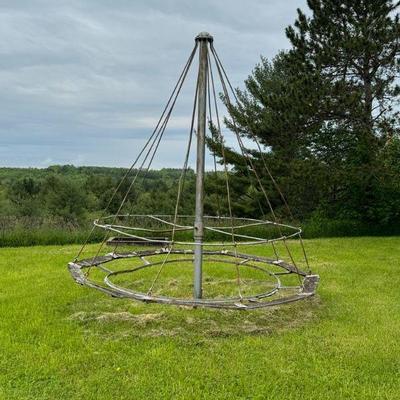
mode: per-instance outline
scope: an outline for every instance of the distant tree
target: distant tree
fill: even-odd
[[[39,197],[41,190],[41,184],[38,180],[28,177],[19,179],[12,183],[9,189],[8,196],[14,206],[17,215],[24,216],[38,216],[42,214],[43,210],[40,204]]]
[[[43,190],[42,194],[43,204],[47,209],[50,215],[61,217],[68,222],[79,223],[85,214],[87,201],[87,194],[85,189],[70,179],[63,178],[57,175],[51,175],[47,177],[43,183]]]

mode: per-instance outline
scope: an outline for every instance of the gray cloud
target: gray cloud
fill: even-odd
[[[305,0],[282,1],[278,0],[223,1],[143,0],[128,1],[84,0],[55,1],[47,0],[0,1],[0,151],[0,166],[45,166],[58,163],[71,163],[79,165],[128,166],[150,133],[191,50],[197,33],[206,29],[215,36],[215,44],[234,85],[240,86],[258,61],[261,54],[270,58],[288,45],[283,29],[295,19],[296,7],[305,8]],[[182,94],[155,166],[180,166],[182,161],[177,156],[183,154],[193,94],[194,70]]]

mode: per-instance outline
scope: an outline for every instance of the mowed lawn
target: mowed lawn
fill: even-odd
[[[138,303],[110,298],[101,293],[75,284],[69,276],[66,265],[76,254],[78,246],[59,246],[0,249],[0,399],[8,399],[304,399],[400,399],[400,238],[346,238],[305,241],[313,269],[322,278],[317,296],[306,301],[258,311],[225,311],[181,308]]]

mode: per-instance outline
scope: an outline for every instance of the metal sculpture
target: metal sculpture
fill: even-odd
[[[80,259],[90,239],[90,234],[74,261],[69,264],[69,269],[76,282],[99,290],[112,296],[150,302],[188,306],[239,309],[252,309],[290,302],[310,297],[315,293],[319,277],[311,273],[301,235],[301,228],[279,222],[263,184],[264,174],[268,177],[280,195],[283,203],[287,204],[263,157],[260,144],[254,139],[263,162],[263,176],[256,168],[251,152],[244,147],[243,139],[238,130],[234,132],[240,150],[247,164],[248,175],[264,198],[270,219],[235,218],[232,208],[230,178],[231,173],[226,163],[224,138],[222,133],[212,65],[212,60],[221,83],[223,100],[227,108],[231,106],[230,93],[237,99],[213,44],[213,37],[204,31],[195,38],[195,45],[161,116],[155,129],[136,159],[115,190],[109,205],[122,185],[129,181],[128,189],[115,215],[106,216],[107,208],[101,217],[95,221],[91,234],[96,229],[105,230],[105,236],[94,255],[88,258]],[[138,215],[122,212],[128,196],[139,176],[145,176],[150,167],[159,147],[175,104],[197,50],[199,54],[199,65],[193,110],[186,154],[177,187],[177,196],[173,215]],[[204,216],[204,187],[207,116],[212,138],[220,147],[220,161],[223,166],[224,184],[222,191],[226,194],[228,215]],[[196,159],[195,209],[193,216],[180,215],[179,210],[194,134],[197,140]],[[192,282],[184,284],[192,289],[192,293],[165,293],[156,285],[167,267],[179,274],[184,270],[193,269]],[[218,287],[232,281],[220,278],[221,270],[228,268],[235,276],[235,295],[232,288],[219,291]],[[294,254],[291,248],[294,244],[299,244],[306,271],[300,269],[295,259],[300,254]],[[140,290],[135,286],[141,274],[146,275],[150,283],[146,290]],[[260,247],[272,249],[272,258],[250,253]],[[113,246],[113,251],[100,255],[106,244]],[[210,270],[206,280],[203,275],[205,266]],[[95,279],[89,275],[94,268],[98,272]],[[204,288],[212,285],[214,289],[204,293]],[[286,253],[287,261],[281,255],[279,247]],[[187,240],[188,233],[193,233],[193,240]],[[120,251],[128,245],[133,246],[126,251]],[[197,130],[194,130],[197,110]],[[116,234],[120,237],[109,239]],[[260,213],[264,213],[260,204]]]

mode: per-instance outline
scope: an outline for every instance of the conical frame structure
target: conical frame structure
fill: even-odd
[[[301,300],[314,295],[320,277],[311,273],[301,234],[301,228],[280,222],[263,182],[268,179],[277,192],[284,206],[291,212],[283,195],[269,169],[260,144],[254,136],[259,153],[258,160],[244,145],[242,135],[233,123],[234,137],[245,164],[248,178],[264,205],[259,201],[261,218],[239,217],[234,215],[231,196],[231,183],[232,173],[229,169],[223,132],[221,127],[217,92],[212,64],[220,81],[223,103],[228,109],[232,106],[230,95],[239,102],[213,44],[213,38],[208,32],[203,32],[195,37],[195,45],[161,116],[155,128],[134,162],[121,179],[102,215],[95,221],[91,232],[74,261],[68,264],[69,270],[77,283],[99,290],[112,296],[165,304],[237,309],[253,309]],[[198,52],[199,62],[191,123],[184,163],[177,184],[177,194],[173,213],[169,215],[154,214],[140,215],[124,211],[132,194],[132,190],[141,178],[145,180],[159,148],[176,102],[194,59]],[[222,199],[218,200],[218,215],[204,215],[206,140],[219,149],[218,154],[213,150],[215,179],[221,180],[221,191],[225,196],[225,215],[219,208]],[[194,136],[196,136],[195,156],[196,160],[194,216],[179,214]],[[82,257],[93,237],[95,231],[105,231],[103,239],[95,252],[86,258]],[[167,272],[181,278],[182,290],[178,293],[160,281]],[[110,206],[117,194],[122,192],[122,201],[115,213],[108,216]],[[261,245],[264,252],[271,251],[272,256],[261,256],[255,251]],[[235,275],[234,279],[221,277],[224,270]],[[112,246],[113,250],[102,255],[104,246]],[[299,262],[294,259],[303,257],[304,269],[299,267]],[[217,158],[223,167],[222,171],[217,171]],[[187,240],[189,231],[193,237],[193,241]],[[207,121],[211,135],[207,138]],[[147,287],[139,286],[148,279]],[[191,271],[191,277],[182,274]],[[299,251],[292,249],[296,245]]]

